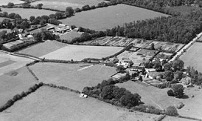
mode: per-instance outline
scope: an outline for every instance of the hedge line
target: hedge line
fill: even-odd
[[[54,84],[44,84],[44,86],[48,86],[54,88],[60,89],[63,90],[67,90],[78,94],[82,93],[80,91],[76,90],[63,86],[58,86]]]
[[[43,84],[41,81],[39,84],[36,84],[28,89],[28,91],[24,92],[24,91],[20,94],[16,94],[13,98],[7,101],[7,103],[6,103],[2,106],[0,108],[0,112],[1,112],[12,106],[13,104],[19,100],[20,100],[30,94],[34,92],[39,88],[44,85]]]

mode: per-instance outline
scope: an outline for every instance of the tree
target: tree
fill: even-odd
[[[36,8],[38,9],[42,9],[43,4],[41,3],[39,4],[37,4]]]
[[[14,18],[17,19],[22,19],[20,15],[19,14],[15,14]]]
[[[29,28],[30,27],[30,23],[29,25],[28,21],[23,21],[21,24],[21,28],[24,29]]]
[[[56,19],[60,19],[63,18],[63,13],[61,12],[56,12],[55,17],[56,15]]]
[[[165,71],[164,74],[164,78],[168,81],[172,81],[174,77],[174,73],[171,71]]]
[[[22,4],[22,7],[25,8],[30,8],[31,7],[30,2],[26,2]]]
[[[150,46],[151,51],[152,50],[155,50],[155,47],[153,42]]]
[[[116,71],[121,73],[124,72],[125,72],[125,68],[121,65],[120,65],[116,67]]]
[[[181,60],[176,60],[172,62],[172,66],[174,70],[175,71],[179,70],[180,72],[183,68],[184,70],[184,62]]]
[[[86,5],[82,7],[82,9],[83,11],[90,10],[90,6],[88,5]]]
[[[153,68],[155,68],[157,72],[158,71],[162,71],[162,68],[160,59],[154,59],[156,60],[152,63],[154,64]]]
[[[65,12],[66,12],[67,17],[68,16],[70,16],[74,15],[74,11],[72,7],[67,7]]]
[[[184,95],[184,87],[180,84],[176,84],[172,86],[172,89],[174,93],[174,96],[178,98],[182,98]]]
[[[138,105],[141,101],[140,98],[141,100],[141,96],[139,94],[135,93],[136,94],[128,93],[124,95],[120,98],[120,101],[123,106],[126,106],[130,108],[131,107]]]
[[[163,65],[163,67],[165,71],[169,71],[172,70],[172,64],[168,63],[167,63]]]
[[[10,8],[14,7],[14,3],[9,2],[7,5],[8,8]]]
[[[110,101],[113,97],[114,99],[113,90],[114,86],[108,85],[110,86],[107,86],[103,87],[101,94],[101,97],[104,99],[110,99]]]
[[[30,19],[29,19],[32,23],[35,19],[35,16],[30,16]]]
[[[39,42],[41,42],[42,41],[42,37],[41,33],[35,33],[34,35],[34,39]]]
[[[182,71],[176,71],[174,74],[174,80],[177,80],[178,81],[182,79],[183,73]]]
[[[113,92],[114,98],[119,100],[125,93],[126,89],[124,88],[120,88],[116,86],[115,88],[114,86]]]

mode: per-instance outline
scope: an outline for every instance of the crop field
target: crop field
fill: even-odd
[[[33,121],[81,121],[79,120],[86,121],[134,121],[134,119],[139,120],[149,121],[157,118],[160,115],[155,115],[138,112],[130,112],[125,110],[121,108],[118,108],[93,98],[88,98],[84,99],[79,97],[79,95],[72,92],[57,89],[48,87],[41,87],[40,89],[28,96],[22,100],[19,101],[14,105],[2,113],[0,115],[0,119],[3,119],[3,121],[28,121],[26,120]],[[5,113],[8,112],[10,113]]]
[[[20,0],[0,0],[0,5],[6,5],[10,2],[14,3],[15,4],[19,4],[24,2]]]
[[[80,27],[89,28],[95,30],[104,30],[112,28],[119,25],[121,26],[125,23],[133,22],[133,21],[149,19],[162,16],[168,16],[168,15],[152,11],[146,9],[121,4],[114,6],[110,6],[106,8],[100,8],[93,10],[83,12],[79,13],[76,13],[75,16],[61,20],[64,23],[70,25],[77,25],[75,26]],[[93,20],[92,18],[93,16]]]
[[[19,70],[12,71],[0,76],[0,106],[4,105],[9,99],[13,98],[14,95],[19,94],[23,91],[29,90],[27,89],[36,83],[36,81],[33,77],[25,67],[22,68],[18,69]]]
[[[56,41],[51,41],[49,40],[42,43],[39,43],[31,46],[19,51],[19,53],[22,53],[31,55],[39,57],[45,55],[49,53],[57,50],[61,48],[66,46],[67,45]]]
[[[201,61],[202,63],[202,56],[201,58],[202,52],[202,47],[201,49],[202,43],[198,42],[194,43],[187,51],[187,52],[184,53],[180,58],[180,59],[184,61],[185,65],[185,67],[191,66],[193,67],[200,72],[202,72],[202,66]]]
[[[49,59],[54,59],[67,60],[71,60],[71,59],[79,61],[84,59],[85,58],[97,58],[101,59],[101,58],[109,56],[114,54],[122,49],[122,47],[114,47],[98,46],[90,46],[74,45],[67,45],[67,46],[50,53],[46,55],[42,56],[43,57]]]
[[[82,91],[85,86],[95,86],[99,83],[103,81],[102,80],[110,78],[110,76],[116,73],[116,69],[115,68],[102,65],[81,64],[63,64],[43,63],[39,63],[30,67],[39,79],[41,81],[47,83],[52,83],[58,85],[64,86],[77,90]]]
[[[85,5],[97,5],[99,3],[105,1],[103,0],[56,0],[58,1],[54,0],[38,0],[40,1],[33,2],[32,5],[36,5],[40,3],[42,3],[44,8],[52,8],[60,10],[64,10],[63,11],[67,8],[65,7],[80,8]]]
[[[19,14],[22,18],[26,18],[29,19],[31,15],[32,16],[36,16],[35,17],[39,16],[46,15],[54,14],[56,12],[47,10],[32,9],[17,8],[2,8],[3,13],[4,12],[13,13]]]

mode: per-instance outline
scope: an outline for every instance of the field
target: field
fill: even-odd
[[[202,90],[197,89],[197,87],[189,88],[185,88],[185,95],[189,96],[188,97],[188,98],[181,99],[168,96],[167,93],[168,88],[164,89],[159,89],[155,87],[151,86],[148,85],[140,82],[135,82],[129,81],[123,83],[117,84],[117,86],[125,88],[133,93],[137,93],[140,94],[142,98],[141,98],[144,103],[148,105],[152,105],[157,107],[161,109],[161,108],[164,109],[169,106],[176,106],[179,102],[183,102],[185,105],[183,108],[178,110],[179,114],[183,116],[186,116],[193,117],[201,119],[202,117],[202,115],[200,114],[202,110],[202,101],[201,103],[202,95]],[[192,95],[194,95],[194,98],[191,98]]]
[[[65,7],[80,8],[85,5],[97,5],[99,3],[105,1],[103,0],[56,0],[58,1],[54,0],[38,0],[40,1],[33,2],[32,5],[36,5],[40,3],[42,3],[44,8],[52,8],[60,10],[64,10],[63,11],[67,8]]]
[[[39,63],[30,67],[39,79],[41,81],[47,83],[53,83],[53,84],[65,86],[76,90],[82,91],[85,86],[95,86],[99,83],[103,81],[102,80],[110,78],[110,76],[116,73],[116,69],[111,67],[109,67],[102,65],[81,64],[59,64],[43,63]]]
[[[67,45],[67,46],[50,53],[46,55],[42,56],[43,57],[49,59],[54,59],[69,60],[74,59],[72,60],[77,60],[79,61],[84,59],[85,58],[97,58],[101,59],[102,58],[113,54],[121,50],[123,48],[119,47],[114,47],[98,46],[90,46],[74,45]]]
[[[122,109],[97,100],[97,99],[92,98],[88,98],[84,99],[79,97],[79,95],[71,92],[47,87],[43,87],[38,90],[17,103],[7,110],[0,114],[0,119],[3,119],[3,121],[28,121],[26,120],[33,121],[87,121],[132,121],[137,120],[150,121],[159,116],[157,115],[148,114],[137,112],[129,112]]]
[[[17,8],[1,8],[3,12],[13,13],[17,13],[18,14],[23,18],[25,18],[29,19],[31,15],[32,16],[36,16],[35,17],[39,16],[46,15],[54,14],[56,12],[47,10],[29,9]]]
[[[67,45],[56,41],[49,41],[49,40],[42,43],[39,43],[35,45],[33,45],[24,49],[19,51],[19,53],[22,53],[31,55],[39,57],[47,54],[61,48],[66,46]]]
[[[202,53],[202,47],[201,49],[202,43],[198,42],[194,43],[187,51],[187,52],[184,53],[180,58],[180,59],[184,61],[186,67],[191,66],[193,67],[200,72],[202,72],[202,63],[201,65],[202,59],[201,57]]]
[[[0,0],[0,5],[6,5],[10,2],[14,3],[15,4],[19,4],[24,2],[20,0]]]
[[[10,72],[0,76],[0,106],[4,105],[9,99],[13,98],[14,95],[19,94],[23,91],[29,90],[27,89],[36,83],[36,81],[33,77],[24,66],[23,68],[21,68],[15,71],[12,71]]]
[[[60,35],[60,39],[62,40],[66,40],[70,42],[73,41],[71,40],[77,37],[80,37],[82,35],[80,33],[73,31],[69,31],[71,32],[67,32],[65,33]]]
[[[107,7],[108,8],[100,8],[93,10],[88,11],[75,14],[75,16],[61,20],[64,23],[70,25],[75,25],[78,27],[82,27],[89,28],[95,30],[104,30],[112,28],[119,25],[121,26],[125,23],[141,20],[149,19],[162,16],[169,16],[164,14],[137,7],[120,4],[119,5]],[[93,16],[93,20],[92,18]]]

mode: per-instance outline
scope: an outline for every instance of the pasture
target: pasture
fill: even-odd
[[[119,108],[90,97],[85,99],[79,97],[79,95],[72,92],[57,89],[48,87],[41,87],[40,89],[25,98],[24,98],[16,103],[11,107],[2,113],[0,115],[0,119],[3,119],[3,121],[28,121],[26,120],[33,121],[88,121],[132,121],[137,120],[150,121],[154,119],[155,118],[159,117],[159,115],[155,115],[138,112],[130,112],[121,108]],[[5,113],[8,112],[10,113]]]
[[[67,45],[56,41],[51,41],[49,40],[42,43],[39,43],[31,46],[19,51],[19,53],[27,54],[39,57],[47,54],[51,52],[56,51],[56,50],[66,46]]]
[[[85,58],[98,58],[100,59],[104,57],[109,56],[114,54],[122,49],[122,47],[115,47],[99,46],[90,46],[74,45],[67,45],[67,46],[50,53],[46,55],[42,56],[43,57],[47,59],[54,59],[67,60],[71,60],[71,59],[79,61],[84,59]]]
[[[22,68],[18,69],[19,70],[12,71],[0,76],[0,106],[4,105],[9,99],[13,98],[14,95],[19,94],[23,91],[29,90],[27,89],[36,83],[36,81],[33,77],[25,67]]]
[[[19,4],[24,2],[20,0],[0,0],[0,5],[6,5],[10,2],[14,3],[15,4]]]
[[[31,15],[32,16],[36,16],[35,17],[39,16],[46,15],[54,14],[56,12],[47,10],[32,9],[17,8],[2,8],[3,13],[4,12],[8,12],[8,14],[13,13],[19,14],[22,18],[26,18],[29,19]]]
[[[149,19],[162,16],[168,16],[168,15],[157,12],[151,11],[146,9],[120,4],[115,6],[110,6],[106,8],[100,8],[79,13],[76,13],[75,16],[61,20],[62,23],[70,25],[77,25],[75,26],[80,27],[89,28],[95,30],[104,30],[112,28],[119,25],[122,26],[123,26],[124,23],[134,22],[133,21]]]
[[[201,58],[202,52],[202,47],[201,49],[202,43],[200,42],[196,42],[187,50],[188,51],[184,53],[180,58],[180,59],[184,61],[185,65],[185,67],[191,66],[193,67],[200,72],[202,72],[202,66],[201,61],[202,63],[202,56]]]
[[[102,80],[110,78],[110,76],[116,73],[116,69],[115,68],[102,65],[82,64],[65,64],[45,63],[39,63],[30,67],[39,79],[41,81],[45,83],[52,83],[58,85],[64,86],[77,90],[82,91],[85,86],[95,86],[99,83],[103,81]]]
[[[141,82],[136,82],[128,81],[126,82],[117,84],[115,85],[121,87],[125,88],[133,93],[137,93],[141,95],[141,100],[147,105],[151,105],[160,108],[164,109],[169,106],[175,106],[180,102],[184,103],[185,105],[183,108],[178,110],[178,113],[183,116],[187,116],[201,119],[202,117],[202,115],[200,114],[202,110],[202,90],[198,89],[198,87],[189,88],[185,88],[184,93],[189,97],[187,98],[178,98],[172,97],[167,95],[167,90],[169,90],[169,88],[161,89],[155,88],[157,87],[150,86],[146,84]],[[171,119],[178,121],[177,119],[169,118],[166,120]],[[190,97],[194,94],[194,98]]]
[[[103,0],[56,0],[58,1],[54,0],[41,0],[31,3],[31,5],[36,5],[42,3],[44,8],[53,8],[58,10],[62,10],[65,11],[66,7],[79,8],[80,8],[85,5],[97,5],[99,3],[105,1]]]

